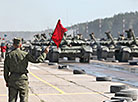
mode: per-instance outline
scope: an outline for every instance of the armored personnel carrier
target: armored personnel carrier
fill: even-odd
[[[59,48],[57,50],[56,46],[52,45],[54,46],[51,46],[51,51],[50,49],[49,56],[50,56],[49,59],[50,62],[59,62],[59,58],[67,57],[69,61],[70,60],[75,60],[75,58],[79,58],[80,60],[80,62],[87,63],[89,63],[90,59],[90,54],[92,53],[92,49],[85,39],[82,38],[82,34],[78,34],[78,35],[73,38],[74,37],[68,36],[64,36],[64,37],[61,43]]]

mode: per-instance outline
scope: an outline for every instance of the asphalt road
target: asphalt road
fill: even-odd
[[[88,64],[82,63],[84,64],[80,63],[76,62],[77,63],[65,62],[64,61],[60,63],[65,64],[66,64],[70,66],[71,69],[81,69],[85,70],[86,73],[94,76],[108,76],[112,77],[114,81],[117,81],[127,84],[137,87],[138,87],[138,65],[129,65],[129,63],[127,62],[122,63],[112,62],[102,61],[94,60],[90,60],[92,61]]]

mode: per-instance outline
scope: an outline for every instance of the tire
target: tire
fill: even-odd
[[[50,55],[49,59],[49,62],[57,62],[58,64],[59,60],[59,53],[57,52],[53,52],[51,53],[50,53],[49,57]]]
[[[111,100],[117,99],[122,100],[126,100],[128,102],[133,102],[132,98],[128,97],[112,97]]]
[[[126,91],[122,91],[115,93],[115,96],[124,97],[128,97],[132,98],[133,101],[137,100],[137,92],[134,90],[124,90]]]
[[[86,74],[85,70],[73,70],[73,74]]]
[[[121,90],[120,92],[129,93],[133,93],[131,94],[137,95],[138,93],[136,90]]]
[[[128,89],[128,86],[124,85],[111,85],[110,88],[110,93],[114,93],[122,91],[120,90]]]
[[[69,67],[66,65],[60,65],[59,64],[58,69],[65,69]]]
[[[96,77],[96,81],[112,81],[112,78],[110,77]]]
[[[138,92],[135,90],[122,90],[119,92],[128,93],[126,94],[130,94],[134,97],[132,97],[133,100],[137,100]]]
[[[119,100],[115,99],[113,100],[106,100],[102,102],[126,102],[123,100]]]

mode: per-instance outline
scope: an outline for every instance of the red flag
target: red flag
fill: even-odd
[[[57,45],[57,49],[58,48],[62,39],[64,34],[67,30],[67,29],[63,27],[60,20],[58,20],[58,22],[54,31],[53,36],[52,34],[52,39],[55,43]]]

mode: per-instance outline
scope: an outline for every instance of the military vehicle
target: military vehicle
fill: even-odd
[[[30,41],[27,41],[23,40],[22,43],[22,47],[20,48],[24,51],[29,52],[31,53],[32,49],[32,45]]]
[[[108,50],[107,58],[113,58],[114,57],[115,47],[115,42],[114,42],[111,40],[109,39],[113,39],[110,33],[110,31],[106,32],[105,33],[107,37],[108,38],[102,41],[100,41],[100,44],[104,46],[108,47],[109,51]]]
[[[101,45],[101,41],[96,40],[95,35],[94,37],[94,33],[90,34],[91,39],[95,42],[91,44],[91,46],[93,50],[94,54],[93,52],[93,55],[97,55],[97,59],[99,60],[103,59],[107,59],[107,57],[109,52],[109,48],[103,44],[104,45]]]
[[[59,62],[59,58],[67,57],[69,61],[70,60],[75,60],[75,58],[80,58],[80,62],[89,63],[90,59],[90,54],[92,53],[92,49],[85,39],[82,38],[82,34],[78,34],[78,35],[73,38],[74,37],[68,36],[65,35],[61,43],[59,48],[55,48],[57,47],[52,44],[51,48],[50,48],[51,50],[49,52],[49,57],[50,55],[49,60],[51,62]]]
[[[138,57],[138,38],[135,37],[134,31],[131,30],[133,29],[130,29],[125,31],[127,34],[129,42],[128,43],[128,47],[130,47],[131,51],[131,56],[136,57]]]
[[[129,46],[128,47],[129,42],[128,39],[120,40],[118,41],[114,41],[113,37],[112,37],[110,32],[106,32],[106,33],[111,40],[111,41],[114,46],[114,50],[113,50],[115,57],[115,59],[119,61],[120,62],[128,62],[128,60],[132,59],[131,50]]]
[[[90,34],[89,35],[92,40],[91,44],[90,42],[90,46],[91,46],[93,50],[92,55],[97,55],[97,48],[99,44],[99,43],[96,39],[94,35],[94,33]]]
[[[43,34],[38,34],[34,35],[34,40],[31,42],[32,46],[30,51],[32,54],[33,55],[36,57],[40,55],[43,51],[45,47],[49,45],[49,39],[47,38],[45,33],[41,33]]]
[[[41,45],[46,46],[49,44],[49,39],[47,38],[45,33],[41,33],[43,34],[38,34],[34,35],[34,39],[31,43],[32,45],[43,46]]]

